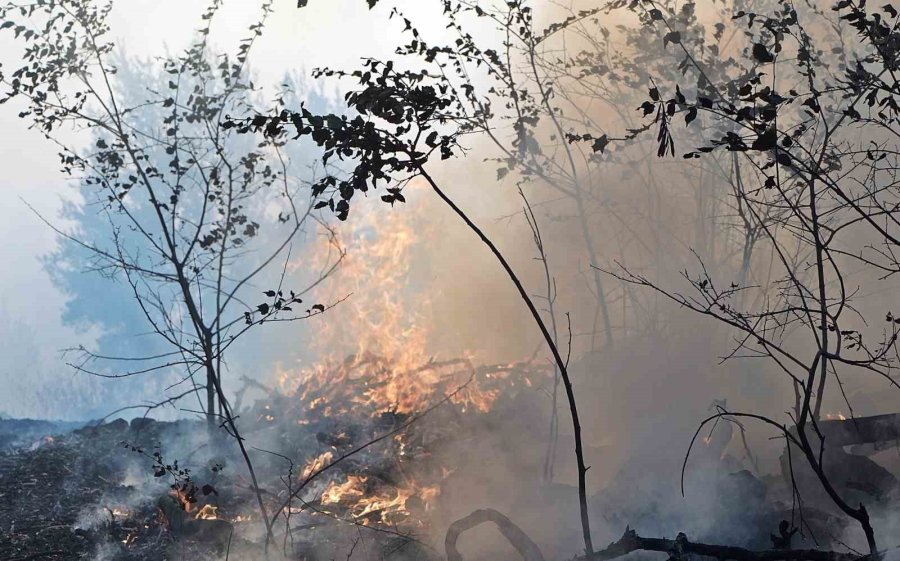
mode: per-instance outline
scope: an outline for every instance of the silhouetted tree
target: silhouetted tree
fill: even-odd
[[[214,1],[204,13],[196,41],[179,55],[163,59],[159,65],[125,70],[125,86],[119,78],[123,63],[106,37],[111,3],[100,4],[86,0],[51,0],[0,8],[0,28],[23,42],[23,65],[5,72],[1,82],[11,90],[1,99],[24,98],[28,109],[20,114],[58,145],[63,171],[80,183],[86,206],[106,228],[103,236],[93,231],[59,234],[78,247],[90,270],[123,279],[148,330],[159,340],[159,352],[149,355],[105,355],[84,349],[76,370],[106,378],[138,377],[177,370],[180,378],[171,385],[189,387],[161,404],[204,392],[199,411],[208,419],[211,435],[219,424],[235,439],[247,465],[267,530],[271,529],[252,464],[223,387],[222,374],[228,349],[249,330],[266,322],[290,321],[324,313],[325,304],[303,305],[304,290],[293,291],[282,284],[292,242],[306,227],[328,227],[318,218],[282,142],[267,140],[260,143],[222,127],[226,114],[251,112],[258,97],[248,76],[247,57],[271,9],[271,2],[262,4],[262,19],[249,27],[249,37],[240,41],[236,56],[216,55],[208,50],[209,27],[222,2]],[[74,145],[56,133],[71,127],[90,133],[90,146]],[[135,366],[123,371],[106,372],[91,367],[98,360]],[[282,91],[274,103],[281,104],[290,92]],[[314,284],[332,270],[326,267]]]
[[[794,406],[786,422],[754,412],[735,411],[722,406],[697,429],[721,419],[753,419],[774,428],[786,442],[788,457],[808,465],[819,485],[839,511],[859,523],[871,554],[879,552],[865,499],[831,478],[826,434],[821,429],[823,405],[831,392],[842,396],[852,415],[853,408],[843,392],[842,378],[861,372],[882,376],[887,384],[896,387],[898,321],[888,309],[881,327],[872,326],[869,302],[875,286],[897,272],[898,214],[897,164],[898,84],[895,73],[899,40],[897,12],[890,4],[879,7],[843,0],[829,11],[786,3],[747,6],[734,12],[733,18],[744,25],[738,51],[746,71],[738,75],[716,74],[716,63],[704,59],[702,49],[684,36],[674,6],[651,2],[633,4],[645,23],[681,53],[683,77],[657,82],[642,107],[656,133],[660,156],[675,155],[681,123],[697,128],[700,114],[710,118],[685,158],[693,160],[726,153],[743,165],[734,194],[736,203],[759,228],[762,239],[773,249],[776,271],[769,283],[758,288],[707,270],[701,254],[699,271],[683,274],[694,291],[686,294],[627,270],[611,273],[625,280],[650,288],[689,309],[727,325],[736,332],[736,345],[730,356],[767,358],[783,372],[794,390]],[[746,290],[762,293],[755,306],[747,306],[737,297]]]

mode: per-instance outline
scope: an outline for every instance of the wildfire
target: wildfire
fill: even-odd
[[[337,504],[351,502],[356,502],[365,496],[365,484],[368,478],[361,476],[356,476],[352,475],[347,478],[347,481],[341,484],[334,482],[330,483],[322,495],[321,503],[325,504]]]
[[[307,479],[313,474],[319,471],[327,465],[331,463],[334,457],[333,453],[330,451],[326,451],[309,461],[304,468],[302,475],[302,479]]]
[[[829,420],[838,420],[843,421],[847,420],[847,417],[840,411],[839,411],[835,413],[826,413],[826,419]]]
[[[408,504],[413,497],[422,503],[425,510],[429,509],[440,493],[440,489],[438,485],[420,487],[415,485],[406,488],[383,491],[379,490],[369,490],[368,485],[369,479],[364,476],[350,475],[344,483],[331,482],[322,494],[321,503],[325,505],[340,505],[346,507],[353,518],[363,519],[365,524],[371,517],[384,524],[392,524],[399,517],[409,516]]]
[[[444,362],[435,361],[429,348],[431,292],[416,285],[412,269],[416,247],[432,235],[427,225],[416,223],[414,208],[403,212],[369,213],[343,225],[340,245],[349,247],[342,263],[326,285],[333,290],[324,300],[337,301],[349,293],[353,294],[323,321],[313,347],[324,357],[313,367],[280,371],[281,388],[315,414],[329,417],[345,415],[361,407],[376,418],[387,413],[407,415],[422,411],[443,394],[458,389],[472,376],[474,369],[470,357]],[[494,385],[508,373],[496,372],[490,380],[475,380],[454,396],[453,402],[463,408],[484,412],[492,407],[501,392]],[[306,269],[321,270],[333,258],[335,242],[329,238],[312,253],[311,262],[292,262],[291,270]],[[273,422],[272,411],[264,411],[266,421]],[[348,358],[336,361],[335,356]]]
[[[337,271],[325,285],[334,293],[320,297],[324,301],[338,301],[351,292],[352,296],[317,323],[313,347],[321,357],[312,367],[280,370],[279,380],[287,411],[267,406],[256,412],[259,424],[276,424],[284,416],[286,422],[312,432],[327,449],[308,460],[296,476],[301,483],[347,451],[419,414],[449,395],[457,414],[483,414],[491,410],[500,396],[516,384],[531,388],[533,375],[544,370],[513,364],[477,368],[470,355],[450,360],[437,360],[429,345],[433,337],[430,330],[431,292],[417,284],[412,266],[417,243],[429,239],[428,227],[413,223],[416,213],[407,208],[404,212],[372,213],[341,225],[348,251]],[[318,502],[328,512],[349,516],[363,524],[425,523],[421,514],[433,508],[443,481],[455,470],[428,461],[430,441],[447,437],[440,432],[454,430],[446,427],[421,428],[415,438],[402,432],[385,441],[381,448],[366,451],[365,467],[343,475],[330,475],[321,488]],[[291,263],[291,270],[322,270],[334,255],[334,239],[328,239],[308,262]],[[430,464],[416,475],[414,466],[401,468],[403,477],[390,476],[390,467],[419,461]]]
[[[198,510],[195,516],[195,519],[212,520],[219,519],[218,507],[210,504],[206,504]]]
[[[115,507],[110,510],[113,518],[127,518],[131,516],[131,512],[124,508]]]

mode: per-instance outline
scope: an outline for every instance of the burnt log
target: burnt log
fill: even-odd
[[[852,445],[873,444],[885,442],[895,442],[900,440],[900,414],[886,414],[863,417],[853,418],[843,420],[824,420],[817,421],[817,428],[824,438],[825,447],[840,447]]]
[[[576,559],[580,561],[608,561],[635,551],[655,551],[669,554],[671,559],[680,560],[686,554],[698,555],[715,558],[724,561],[853,561],[866,557],[847,553],[812,549],[786,549],[752,550],[739,547],[689,542],[685,534],[681,533],[673,540],[661,538],[647,538],[638,536],[634,530],[628,528],[620,539],[603,550]]]
[[[668,554],[670,560],[681,561],[688,555],[696,555],[713,558],[723,561],[863,561],[873,556],[814,549],[784,549],[752,550],[740,547],[690,542],[683,532],[673,539],[639,537],[634,530],[627,528],[623,536],[603,550],[576,557],[574,561],[609,561],[636,551],[654,551]],[[446,561],[464,561],[457,548],[458,537],[464,532],[486,522],[493,522],[502,534],[519,553],[524,561],[545,561],[541,551],[526,533],[506,516],[493,509],[482,509],[452,523],[448,529],[445,540]]]

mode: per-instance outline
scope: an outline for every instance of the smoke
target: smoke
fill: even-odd
[[[498,175],[502,151],[487,138],[471,138],[468,157],[436,165],[433,176],[498,245],[550,321],[548,293],[552,298],[558,345],[571,357],[571,369],[584,429],[595,540],[601,544],[618,538],[629,523],[641,533],[670,536],[682,531],[692,538],[762,547],[791,504],[780,469],[784,442],[759,425],[723,421],[702,431],[687,463],[682,497],[681,464],[700,421],[714,412],[716,402],[780,418],[794,405],[791,386],[773,365],[750,359],[720,360],[733,349],[735,333],[680,308],[646,287],[633,286],[591,266],[617,272],[621,264],[663,286],[689,290],[682,271],[695,275],[701,260],[718,280],[760,286],[744,296],[751,305],[770,281],[772,250],[761,241],[743,271],[741,232],[727,182],[688,161],[655,158],[653,143],[637,143],[605,159],[577,153],[586,202],[561,195],[557,185],[514,171]],[[356,204],[347,223],[334,226],[347,263],[314,293],[317,302],[342,304],[301,326],[279,327],[234,349],[225,383],[236,389],[245,375],[272,387],[286,387],[316,365],[362,351],[423,362],[464,357],[486,364],[530,360],[550,366],[541,336],[508,279],[486,247],[423,185],[412,185],[403,204],[387,207],[375,196]],[[540,383],[464,441],[444,450],[459,470],[445,482],[435,519],[436,533],[475,508],[492,507],[506,512],[557,559],[580,551],[572,435],[565,400],[552,401],[553,383]],[[371,41],[363,49],[388,53],[393,40],[363,24],[354,3],[335,3],[335,7],[294,11],[274,22],[257,54],[261,77],[280,79],[286,64],[353,66],[359,51],[321,36],[340,23],[346,35],[356,35],[362,25]],[[3,358],[14,396],[38,396],[31,402],[18,397],[1,405],[11,415],[36,415],[44,403],[74,403],[54,417],[97,416],[108,402],[95,384],[80,377],[61,385],[47,371],[56,367],[36,334],[20,321],[0,325],[0,335],[15,352]],[[612,137],[639,120],[632,110],[646,97],[649,75],[637,73],[632,90],[605,104],[575,89],[562,105],[609,129]],[[858,415],[891,412],[896,402],[884,379],[853,377],[843,388]],[[312,232],[294,246],[287,281],[299,286],[321,267],[332,242]],[[485,527],[466,535],[462,549],[467,558],[488,558],[509,548]],[[555,405],[561,423],[552,484],[542,481],[550,415]],[[878,317],[892,302],[893,280],[866,294],[860,315]],[[86,323],[91,339],[134,335],[103,314]],[[550,123],[534,131],[546,153],[566,149]],[[517,188],[522,187],[544,241],[545,270]],[[632,57],[646,36],[627,41],[621,30],[610,42]],[[123,390],[130,397],[147,398],[160,388],[151,385]],[[889,512],[877,520],[885,534],[896,531],[897,518]],[[844,396],[833,391],[825,408],[842,412]],[[285,38],[298,29],[319,34],[299,40]],[[852,280],[869,285],[873,275],[860,270]],[[120,33],[128,36],[127,16],[119,14]],[[569,45],[573,52],[589,44],[584,38]],[[549,21],[560,15],[549,11],[538,16]],[[108,290],[91,281],[86,291]],[[14,371],[29,368],[27,382]],[[439,18],[430,14],[422,19],[433,25]],[[95,397],[71,400],[67,396],[89,394]],[[851,528],[843,539],[859,539]],[[486,34],[484,40],[496,42],[503,38]],[[231,24],[216,40],[234,32]],[[311,51],[330,53],[318,60]],[[188,447],[172,454],[189,455]]]

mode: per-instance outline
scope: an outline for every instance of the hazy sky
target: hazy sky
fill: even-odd
[[[0,277],[0,348],[12,344],[14,334],[30,330],[34,335],[34,345],[43,355],[40,365],[30,363],[27,353],[0,353],[0,384],[14,391],[0,391],[0,411],[18,415],[44,415],[39,403],[28,400],[28,390],[50,377],[72,375],[60,360],[57,351],[64,347],[91,342],[91,333],[75,332],[62,324],[60,315],[66,298],[52,284],[39,259],[54,248],[55,234],[27,208],[25,201],[50,220],[55,219],[62,201],[75,195],[58,169],[56,149],[38,133],[27,129],[27,122],[16,117],[22,107],[10,102],[0,107],[0,263],[7,264]],[[388,20],[391,6],[398,6],[425,26],[436,21],[438,3],[410,0],[386,1],[370,12],[364,0],[310,0],[307,8],[297,9],[295,0],[277,0],[264,33],[253,51],[251,66],[258,74],[257,85],[277,83],[286,72],[305,72],[322,65],[349,67],[362,56],[388,55],[396,40],[397,22]],[[111,16],[111,37],[131,56],[150,57],[180,50],[190,42],[207,0],[118,0]],[[232,50],[258,15],[260,2],[245,0],[227,0],[213,27],[212,41],[219,47]],[[5,35],[0,40],[0,61],[7,67],[14,65],[19,47]]]

